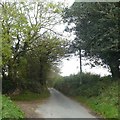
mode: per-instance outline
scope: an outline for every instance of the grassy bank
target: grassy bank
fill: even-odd
[[[82,80],[82,84],[80,84],[80,74],[76,74],[78,75],[73,75],[66,77],[64,77],[57,81],[55,85],[55,88],[59,90],[65,94],[75,99],[80,102],[81,102],[87,106],[91,109],[96,113],[99,115],[103,116],[105,118],[118,118],[118,82],[110,77],[104,77],[100,78],[100,76],[88,74],[82,74],[81,76]]]
[[[49,91],[46,91],[39,94],[38,93],[34,93],[29,91],[25,91],[20,94],[15,96],[13,96],[11,98],[12,100],[19,101],[29,101],[38,100],[42,100],[48,98],[50,95]]]
[[[21,93],[21,94],[9,97],[3,95],[2,98],[2,118],[12,118],[10,119],[16,118],[14,119],[24,118],[25,116],[25,115],[20,109],[14,102],[15,101],[28,101],[39,100],[43,100],[49,97],[50,95],[49,91],[45,91],[40,94],[31,92],[29,91],[25,91]]]
[[[5,96],[2,96],[2,118],[12,118],[10,119],[16,118],[14,119],[24,118],[24,114],[20,109],[17,105],[16,107],[16,104],[13,102],[12,102],[10,98]]]
[[[98,96],[94,96],[90,97],[89,98],[84,96],[85,97],[79,96],[75,96],[74,98],[80,102],[84,103],[86,105],[99,115],[103,116],[105,118],[117,118],[118,116],[118,97],[117,99],[118,95],[117,94],[118,92],[116,86],[117,88],[117,83],[115,82],[113,82],[112,85],[108,86],[109,87]]]

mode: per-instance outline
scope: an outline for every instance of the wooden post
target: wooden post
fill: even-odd
[[[79,53],[80,65],[80,73],[82,73],[82,58],[81,53],[81,49],[79,49]]]

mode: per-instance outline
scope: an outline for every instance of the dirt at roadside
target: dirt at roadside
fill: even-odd
[[[38,100],[36,101],[15,101],[15,102],[21,109],[25,114],[25,117],[28,118],[42,118],[42,115],[35,112],[36,108],[38,108],[38,107],[43,101]]]

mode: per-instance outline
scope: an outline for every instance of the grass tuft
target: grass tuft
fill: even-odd
[[[16,104],[12,102],[10,98],[5,96],[2,96],[2,119],[7,118],[12,118],[10,119],[15,118],[15,119],[24,118],[24,114],[20,109],[17,105],[16,107]]]
[[[34,93],[29,91],[25,91],[20,94],[15,96],[13,96],[11,98],[12,100],[19,101],[29,101],[38,100],[42,100],[49,97],[50,95],[51,94],[47,91],[43,92],[39,94],[40,93]]]

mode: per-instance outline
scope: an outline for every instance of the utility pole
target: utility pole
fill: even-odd
[[[78,51],[79,49],[79,53],[80,65],[80,86],[82,84],[82,80],[81,76],[82,72],[82,57],[81,48],[81,44],[80,43],[82,42],[80,42],[77,44],[73,42],[72,43],[75,49],[76,48]],[[77,45],[78,45],[78,46],[77,47]],[[80,45],[80,46],[79,47],[79,45]]]
[[[82,60],[81,49],[79,49],[79,53],[80,65],[80,73],[82,73]]]
[[[80,65],[80,84],[82,84],[82,80],[81,76],[82,72],[82,57],[81,52],[81,48],[79,49],[79,53]]]

